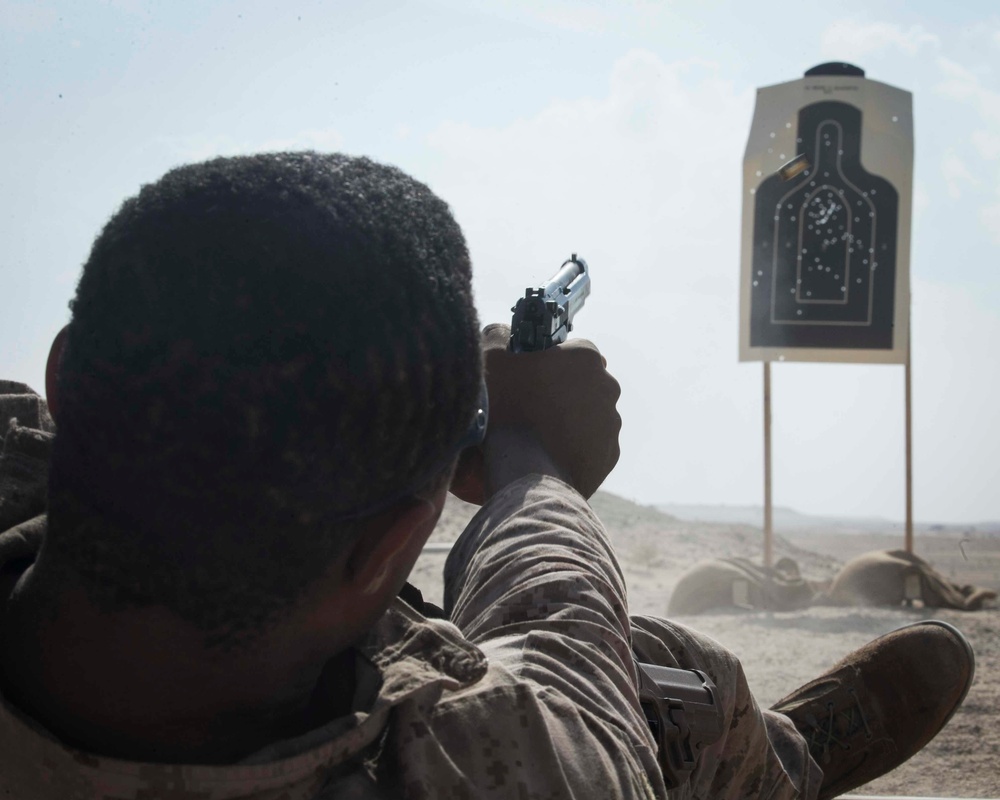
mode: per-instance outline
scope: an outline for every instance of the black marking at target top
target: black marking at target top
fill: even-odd
[[[791,181],[784,182],[774,173],[756,189],[751,294],[751,347],[892,349],[899,193],[889,181],[866,171],[859,160],[863,113],[854,106],[827,100],[799,110],[797,152],[805,154],[811,167]]]

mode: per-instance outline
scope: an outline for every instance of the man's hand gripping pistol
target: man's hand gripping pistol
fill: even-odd
[[[684,782],[693,770],[703,749],[719,739],[723,731],[723,713],[716,697],[717,690],[712,680],[703,671],[678,669],[643,663],[635,659],[639,699],[644,714],[657,742],[659,759],[666,786],[671,789]],[[541,351],[565,342],[575,316],[582,308],[591,291],[590,273],[586,262],[574,253],[545,285],[535,288],[529,287],[513,308],[509,349],[514,353]]]

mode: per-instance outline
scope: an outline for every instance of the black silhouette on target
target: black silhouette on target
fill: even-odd
[[[756,190],[751,295],[750,346],[758,347],[874,349],[892,349],[898,208],[898,192],[888,181],[863,169],[860,159],[862,111],[845,103],[826,101],[807,106],[798,111],[798,149],[810,166],[786,183],[776,174],[767,178]]]

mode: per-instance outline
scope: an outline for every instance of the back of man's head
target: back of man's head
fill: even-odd
[[[49,551],[106,608],[163,604],[206,631],[247,632],[284,609],[321,574],[359,528],[347,519],[445,470],[474,413],[480,381],[479,327],[471,296],[469,259],[462,234],[447,207],[424,186],[394,168],[340,155],[297,153],[221,159],[174,170],[126,202],[98,237],[79,283],[58,375],[59,429],[52,464]]]

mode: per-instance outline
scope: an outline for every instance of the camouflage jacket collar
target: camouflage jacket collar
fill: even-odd
[[[486,657],[447,622],[427,620],[398,599],[378,623],[359,653],[359,687],[355,699],[356,711],[302,736],[274,743],[238,764],[221,766],[137,763],[85,753],[63,745],[0,697],[0,788],[13,797],[102,799],[159,798],[163,800],[252,800],[259,798],[315,798],[337,782],[353,783],[374,769],[382,737],[392,709],[402,705],[433,706],[443,691],[459,689],[478,682],[486,672]]]

